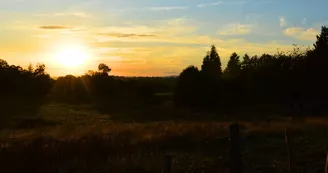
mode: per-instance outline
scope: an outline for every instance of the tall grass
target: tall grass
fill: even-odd
[[[87,107],[79,108],[73,106],[53,105],[40,108],[38,113],[35,117],[50,123],[27,128],[19,128],[15,126],[2,130],[0,134],[0,172],[11,172],[15,173],[26,172],[40,173],[49,172],[80,172],[84,173],[95,172],[162,172],[165,154],[169,153],[173,156],[172,171],[177,173],[188,172],[226,172],[228,168],[229,148],[228,125],[234,122],[242,124],[242,132],[244,139],[245,150],[243,154],[243,160],[245,167],[245,172],[288,172],[288,161],[284,131],[287,125],[290,129],[289,142],[293,148],[295,164],[300,169],[310,172],[324,172],[327,137],[325,124],[319,125],[309,120],[299,121],[288,120],[262,121],[255,122],[249,121],[204,121],[200,122],[192,121],[167,121],[142,123],[130,122],[120,122],[112,120],[111,116],[99,113]]]

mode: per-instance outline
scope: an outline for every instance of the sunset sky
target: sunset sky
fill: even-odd
[[[25,67],[30,63],[35,64],[39,62],[46,64],[48,72],[53,76],[72,74],[78,75],[84,73],[89,69],[97,70],[97,64],[102,62],[107,64],[113,69],[112,74],[134,76],[160,76],[177,75],[187,66],[192,64],[200,66],[202,59],[212,44],[216,45],[224,65],[232,53],[247,54],[277,53],[277,47],[284,50],[292,48],[292,44],[311,46],[322,25],[328,25],[327,0],[317,0],[313,1],[305,0],[0,0],[0,59],[5,59],[9,63]],[[62,65],[59,60],[67,61],[67,55],[77,55],[85,59],[75,67]],[[70,62],[74,63],[79,60],[75,58]]]

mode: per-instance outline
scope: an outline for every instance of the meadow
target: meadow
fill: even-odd
[[[254,117],[254,119],[247,119],[235,117],[223,117],[219,119],[212,119],[213,115],[203,115],[203,120],[197,120],[185,118],[179,120],[172,118],[176,115],[172,112],[167,112],[167,119],[158,119],[150,121],[139,121],[127,116],[103,113],[92,106],[86,105],[49,104],[39,107],[35,116],[15,116],[12,120],[8,121],[1,131],[0,138],[1,147],[0,152],[0,168],[4,172],[86,172],[162,172],[164,165],[164,159],[167,154],[173,157],[172,172],[228,172],[229,162],[229,138],[228,129],[229,125],[236,122],[240,124],[243,137],[243,154],[244,172],[288,172],[288,156],[285,138],[285,132],[286,126],[290,133],[289,137],[293,162],[300,172],[324,172],[326,153],[328,143],[327,132],[328,119],[322,118],[265,118]],[[192,112],[186,111],[175,112],[175,114],[190,116]],[[132,111],[125,114],[132,115]],[[157,116],[156,111],[153,116]]]
[[[280,172],[301,173],[324,172],[328,145],[328,120],[327,116],[328,97],[326,77],[328,44],[328,27],[323,27],[312,49],[303,50],[297,47],[292,52],[279,52],[273,55],[267,54],[250,56],[245,54],[242,61],[237,53],[232,54],[225,69],[222,69],[220,57],[214,44],[205,56],[201,68],[191,65],[184,69],[178,77],[118,77],[110,74],[111,68],[102,62],[96,71],[90,70],[83,76],[66,75],[53,80],[47,72],[44,64],[38,64],[35,68],[31,65],[26,69],[19,66],[11,65],[0,59],[0,81],[6,81],[0,87],[0,171],[18,173],[24,172],[33,173],[95,173],[116,172],[114,173],[147,172],[178,173],[192,172],[199,173],[229,172],[231,156],[239,156],[239,152],[230,149],[240,144],[242,152],[243,172],[258,172],[275,173]],[[242,137],[233,145],[234,138],[229,138],[229,126],[235,123],[240,124]]]

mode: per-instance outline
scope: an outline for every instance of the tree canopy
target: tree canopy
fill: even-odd
[[[244,55],[242,61],[237,53],[232,54],[222,75],[220,55],[216,50],[215,46],[211,46],[210,50],[203,59],[200,73],[203,78],[199,81],[197,75],[193,75],[196,81],[200,83],[189,86],[183,85],[183,72],[180,76],[177,88],[184,88],[189,87],[188,91],[198,90],[200,88],[200,97],[202,98],[198,105],[205,105],[206,110],[217,111],[232,114],[235,112],[267,111],[285,113],[320,114],[326,111],[323,108],[328,106],[328,85],[324,78],[327,73],[328,59],[328,28],[323,26],[312,49],[302,49],[297,46],[290,52],[279,52],[275,55],[265,54],[258,56],[255,55],[251,57],[247,54]],[[180,103],[190,99],[189,95],[179,99]],[[183,91],[183,89],[178,89],[177,91]],[[215,109],[208,109],[213,107],[214,105]],[[222,80],[218,80],[222,76]]]

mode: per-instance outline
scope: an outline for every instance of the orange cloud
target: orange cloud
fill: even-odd
[[[41,29],[49,30],[53,30],[66,29],[71,29],[71,28],[67,26],[57,25],[46,25],[38,27]]]

